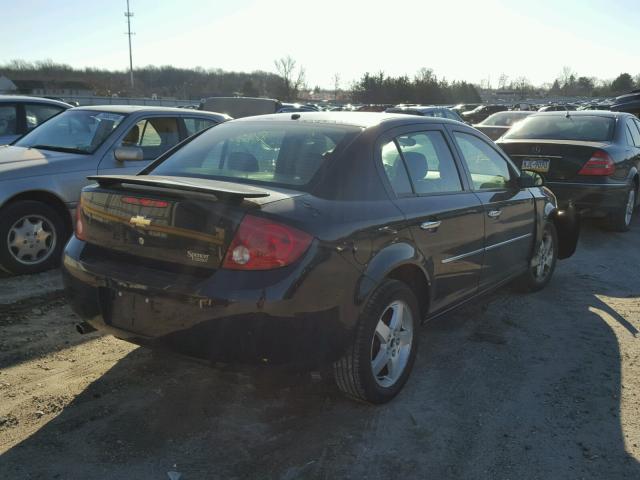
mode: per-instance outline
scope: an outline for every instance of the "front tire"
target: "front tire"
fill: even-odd
[[[542,239],[535,252],[528,269],[521,278],[519,284],[522,290],[528,292],[534,292],[543,289],[550,281],[556,266],[558,253],[559,249],[557,232],[554,224],[548,221],[544,228]]]
[[[355,399],[375,404],[387,403],[398,394],[408,379],[414,363],[418,345],[418,328],[420,321],[418,302],[411,289],[405,284],[396,280],[385,280],[376,290],[366,304],[359,319],[354,342],[343,357],[334,364],[334,377],[339,389],[347,395]]]
[[[630,228],[632,216],[636,205],[636,192],[635,185],[628,187],[625,205],[620,207],[610,214],[609,219],[609,226],[611,230],[619,232],[627,232]]]
[[[44,271],[55,267],[59,262],[67,236],[64,221],[56,210],[43,203],[36,201],[21,201],[9,205],[0,211],[0,268],[11,274],[28,274]]]

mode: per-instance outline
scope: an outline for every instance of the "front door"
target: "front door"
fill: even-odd
[[[528,189],[518,188],[517,171],[504,154],[500,153],[496,147],[484,139],[471,133],[453,130],[453,136],[466,168],[473,190],[483,204],[485,230],[484,261],[480,281],[480,288],[486,288],[502,281],[515,274],[525,271],[532,252],[535,229],[535,208],[533,196]]]
[[[121,175],[136,174],[144,168],[152,161],[178,143],[184,138],[180,130],[178,117],[149,117],[140,119],[123,134],[106,153],[99,165],[99,174],[116,174]],[[120,147],[133,147],[141,149],[143,156],[142,160],[128,161],[121,161],[116,159],[114,154],[115,148]]]
[[[432,279],[430,313],[434,313],[476,292],[482,264],[484,235],[483,210],[479,198],[466,188],[443,129],[437,125],[426,130],[423,125],[422,130],[399,133],[385,141],[382,147],[382,161],[385,171],[396,195],[395,202],[406,217],[413,238],[423,257],[423,266]]]

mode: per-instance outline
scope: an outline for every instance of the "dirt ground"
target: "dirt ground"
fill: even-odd
[[[576,256],[560,263],[550,287],[534,295],[521,295],[507,287],[421,329],[421,348],[411,380],[398,398],[386,406],[373,407],[343,399],[329,383],[269,369],[216,369],[182,358],[156,354],[108,336],[77,334],[73,327],[76,319],[64,301],[55,272],[32,278],[0,278],[0,444],[1,479],[168,479],[171,471],[174,479],[375,479],[379,478],[562,479],[640,479],[640,218],[635,218],[632,233],[614,234],[586,224]]]

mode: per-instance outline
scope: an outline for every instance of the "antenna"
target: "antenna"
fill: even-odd
[[[131,87],[134,87],[133,67],[132,58],[132,45],[131,36],[135,34],[134,32],[131,32],[131,19],[134,15],[134,13],[130,11],[129,0],[127,0],[127,10],[124,14],[127,19],[128,32],[124,34],[128,35],[129,49],[130,71],[130,79]]]

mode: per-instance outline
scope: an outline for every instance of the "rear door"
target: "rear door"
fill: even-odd
[[[122,133],[103,157],[98,169],[98,174],[136,174],[159,156],[180,142],[186,136],[181,131],[180,117],[174,116],[147,116],[149,117],[138,118],[135,123]],[[141,149],[143,156],[142,160],[128,161],[120,161],[115,158],[114,152],[117,147],[133,147]]]
[[[535,208],[533,196],[528,189],[519,189],[517,182],[517,171],[506,157],[487,141],[474,134],[453,129],[452,133],[465,167],[473,190],[482,203],[484,212],[485,238],[485,251],[480,284],[481,289],[494,285],[517,273],[525,270],[532,251],[535,226]]]
[[[470,190],[456,163],[446,132],[442,126],[424,127],[413,126],[396,131],[383,139],[381,153],[385,173],[396,194],[395,202],[406,218],[412,235],[424,258],[424,267],[432,279],[432,301],[430,311],[435,312],[476,292],[482,263],[484,234],[483,213],[481,202]]]

